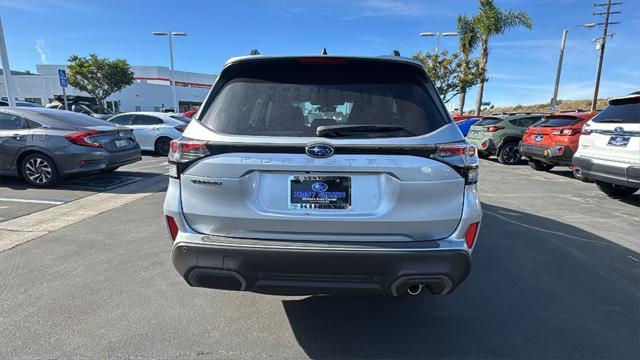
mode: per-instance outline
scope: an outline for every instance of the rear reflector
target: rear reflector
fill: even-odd
[[[466,234],[465,239],[467,246],[470,250],[473,246],[476,238],[479,223],[474,223],[469,226],[469,227]]]
[[[167,228],[171,237],[172,241],[176,241],[175,240],[178,234],[178,227],[176,223],[174,218],[170,216],[165,216]]]

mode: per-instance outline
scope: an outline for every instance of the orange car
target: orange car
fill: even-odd
[[[584,112],[568,112],[545,116],[541,121],[528,128],[528,129],[519,145],[519,151],[521,155],[527,157],[529,165],[536,170],[543,171],[547,171],[557,165],[571,166],[573,154],[576,152],[579,142],[579,138],[583,125],[596,113]]]

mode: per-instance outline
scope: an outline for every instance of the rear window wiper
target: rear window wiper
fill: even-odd
[[[348,136],[350,135],[367,133],[372,134],[376,134],[392,132],[401,132],[407,136],[415,136],[415,134],[401,126],[395,125],[339,125],[319,126],[316,131],[316,135],[320,137],[331,137]]]

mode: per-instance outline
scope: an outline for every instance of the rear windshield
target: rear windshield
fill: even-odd
[[[235,135],[305,137],[330,136],[323,132],[318,132],[318,127],[341,129],[331,134],[333,138],[339,137],[360,138],[417,136],[434,131],[448,122],[438,110],[420,78],[410,78],[377,72],[372,74],[356,68],[346,72],[339,66],[317,66],[308,70],[297,68],[292,73],[274,71],[267,77],[246,77],[236,78],[225,85],[201,119],[202,123],[216,132]]]
[[[565,116],[561,117],[553,117],[545,118],[539,122],[534,125],[540,127],[564,127],[574,125],[578,123],[581,119],[571,116]]]
[[[482,119],[475,124],[477,126],[483,126],[494,125],[502,121],[503,121],[503,119],[497,118],[491,118],[487,117]]]
[[[616,100],[613,104],[609,105],[593,118],[593,122],[609,122],[632,123],[640,123],[640,97],[633,98]]]
[[[33,118],[42,123],[52,127],[66,129],[71,129],[84,127],[105,126],[113,127],[114,125],[106,121],[92,117],[88,115],[62,110],[50,110],[48,111],[38,112],[36,117]]]

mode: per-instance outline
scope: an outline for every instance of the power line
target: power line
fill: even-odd
[[[610,15],[615,14],[620,14],[622,11],[611,11],[612,6],[622,5],[622,2],[613,2],[609,0],[605,3],[593,3],[594,7],[606,7],[606,11],[602,12],[594,12],[593,16],[605,16],[604,22],[598,24],[603,26],[603,36],[594,40],[599,41],[600,51],[595,82],[593,99],[591,106],[591,111],[595,111],[597,106],[598,95],[603,62],[606,42],[608,35],[608,29],[609,25],[619,24],[619,22],[610,22]]]

